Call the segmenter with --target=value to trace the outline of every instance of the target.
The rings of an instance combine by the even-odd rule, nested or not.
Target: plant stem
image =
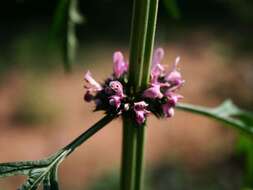
[[[134,0],[133,3],[132,24],[131,28],[130,47],[130,58],[128,82],[128,87],[127,92],[129,96],[135,96],[140,89],[142,74],[143,65],[144,59],[146,34],[147,30],[149,9],[149,0]],[[136,156],[137,134],[137,128],[136,123],[127,113],[123,117],[123,129],[122,152],[121,179],[121,190],[134,190],[135,186],[135,174],[136,170],[135,166],[136,162]]]
[[[157,17],[158,10],[158,6],[159,0],[150,0],[150,7],[148,20],[148,24],[146,41],[144,58],[143,69],[143,73],[141,82],[141,86],[142,90],[146,88],[149,82],[150,78],[150,72],[152,63],[151,62],[152,57],[153,53],[154,43],[156,27]]]
[[[136,154],[136,169],[135,186],[135,190],[141,190],[143,185],[144,171],[144,164],[145,140],[146,133],[145,132],[146,127],[144,126],[147,124],[145,124],[141,126],[138,126],[137,131],[137,137]]]
[[[150,77],[151,60],[153,49],[154,40],[157,16],[158,4],[158,0],[134,0],[133,13],[131,34],[130,49],[129,81],[128,92],[129,96],[134,96],[142,90],[147,87]],[[137,126],[136,122],[129,117],[124,115],[123,118],[123,137],[122,158],[121,181],[121,190],[142,190],[143,178],[144,155],[145,135],[145,123],[141,126]]]
[[[139,88],[141,84],[142,73],[144,58],[147,28],[148,23],[148,19],[150,0],[134,0],[133,5],[132,27],[131,29],[130,48],[130,52],[129,79],[129,90],[130,94],[134,94],[134,95],[140,90]]]
[[[105,116],[91,127],[87,130],[84,132],[70,143],[62,149],[65,150],[71,150],[68,153],[68,155],[72,153],[76,148],[82,144],[88,139],[92,136],[98,131],[108,124],[110,122],[116,117],[116,114],[109,114]]]
[[[131,120],[131,118],[127,116],[123,117],[123,132],[122,151],[122,157],[121,176],[121,190],[133,190],[134,186],[135,176],[135,162],[136,154],[135,156],[136,150],[136,132],[137,128],[134,126],[132,126],[136,124]]]
[[[150,4],[148,24],[146,41],[145,48],[144,58],[141,83],[141,89],[144,90],[148,85],[150,78],[151,60],[153,53],[156,26],[158,7],[158,0],[150,0]],[[135,190],[139,190],[143,188],[144,169],[145,143],[145,134],[146,132],[145,125],[138,127],[137,131],[136,160],[136,169],[135,186]]]

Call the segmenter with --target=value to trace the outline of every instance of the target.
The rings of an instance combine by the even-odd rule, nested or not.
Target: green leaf
[[[56,173],[56,169],[61,162],[67,155],[69,152],[69,150],[63,150],[65,151],[60,151],[56,156],[54,155],[50,158],[49,159],[48,164],[45,166],[43,166],[37,167],[29,171],[28,178],[25,183],[21,186],[20,190],[35,190],[43,181],[43,184],[44,190],[49,190],[53,189],[53,187],[57,189],[58,187],[57,179],[56,181],[55,179],[57,174]],[[53,178],[52,176],[53,174]]]
[[[50,37],[53,41],[57,38],[60,42],[62,50],[64,67],[66,71],[70,71],[70,70],[75,58],[76,52],[77,41],[75,29],[76,25],[81,23],[85,21],[84,17],[82,17],[78,10],[78,0],[59,0],[59,1],[53,21],[52,30]]]
[[[0,164],[0,178],[5,177],[17,175],[25,175],[29,178],[25,182],[18,190],[36,190],[43,181],[43,190],[59,190],[58,183],[58,179],[57,173],[58,167],[62,161],[78,147],[91,137],[97,132],[104,127],[115,118],[118,116],[118,113],[114,113],[105,116],[88,129],[63,148],[51,156],[45,159],[34,161],[25,161],[8,163],[4,163]]]
[[[24,175],[28,176],[28,178],[25,182],[19,189],[20,190],[36,190],[42,181],[43,183],[44,190],[57,190],[58,188],[57,177],[57,170],[58,166],[61,162],[68,154],[71,150],[64,150],[64,149],[45,159],[34,161],[14,162],[10,163],[6,163],[0,164],[0,177],[6,177],[16,175]]]
[[[237,145],[236,148],[237,154],[241,156],[241,157],[244,161],[244,187],[251,188],[253,188],[253,180],[252,182],[253,176],[253,139],[248,136],[244,135],[240,135],[238,139]]]
[[[214,108],[210,108],[206,107],[182,103],[177,104],[176,108],[180,109],[181,110],[191,112],[197,114],[203,115],[214,119],[219,121],[223,123],[236,128],[248,134],[253,135],[253,113],[248,111],[243,110],[239,108],[235,105],[233,103],[231,100],[227,100],[219,106]]]
[[[17,175],[28,175],[29,171],[34,168],[38,167],[42,167],[48,165],[48,160],[40,160],[36,161],[28,161],[20,162],[4,163],[0,164],[0,178]]]

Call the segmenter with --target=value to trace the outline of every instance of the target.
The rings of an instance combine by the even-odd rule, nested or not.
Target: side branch
[[[91,127],[70,143],[66,146],[47,158],[41,160],[31,161],[26,161],[6,163],[0,163],[0,178],[17,175],[26,175],[27,179],[24,184],[22,184],[19,190],[36,190],[42,182],[44,189],[53,189],[58,190],[57,173],[57,169],[61,162],[69,155],[79,146],[82,144],[97,132],[105,126],[115,118],[117,117],[117,113],[109,114],[105,116]]]

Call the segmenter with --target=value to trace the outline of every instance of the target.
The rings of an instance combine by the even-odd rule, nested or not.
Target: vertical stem
[[[158,10],[158,6],[159,0],[150,0],[150,6],[148,22],[147,34],[146,41],[144,58],[143,71],[143,73],[141,83],[141,88],[144,89],[146,88],[149,82],[150,76],[151,65],[152,65],[151,61],[153,53],[154,43],[156,27]]]
[[[129,79],[128,94],[131,96],[135,96],[140,89],[142,72],[144,59],[146,34],[148,22],[149,2],[151,0],[133,0],[133,11],[131,31],[130,48],[130,52]],[[136,154],[137,132],[137,127],[135,121],[131,119],[127,114],[123,118],[123,138],[122,157],[121,180],[121,190],[134,190],[135,186],[135,176],[136,168],[135,170],[136,158]]]
[[[143,67],[143,72],[141,82],[141,88],[142,90],[146,88],[147,88],[150,79],[151,61],[153,53],[154,42],[155,36],[157,18],[158,8],[158,4],[159,0],[150,0],[150,7],[149,11],[148,24],[145,48]],[[146,124],[142,125],[144,126],[139,127],[137,132],[136,159],[136,165],[135,190],[139,190],[143,189],[144,168],[145,144],[145,136],[146,132],[145,126]]]
[[[129,76],[129,89],[131,94],[136,94],[139,90],[141,83],[142,72],[144,59],[146,35],[147,31],[148,20],[149,8],[150,0],[134,0],[133,9],[132,24],[130,42],[130,55]]]
[[[130,59],[128,83],[128,95],[134,96],[143,89],[147,87],[150,75],[151,61],[150,62],[153,50],[154,36],[156,23],[158,4],[158,0],[134,0],[133,11],[131,34],[130,45]],[[141,126],[136,126],[136,122],[128,115],[123,115],[123,138],[122,157],[121,180],[121,190],[142,190],[143,176],[144,155],[145,135],[145,123]]]
[[[123,129],[122,158],[121,178],[121,190],[134,190],[135,172],[135,162],[136,154],[136,131],[137,127],[133,126],[133,122],[131,121],[130,117],[125,116],[124,118],[123,116]]]
[[[136,154],[136,167],[135,186],[135,190],[141,190],[143,185],[144,171],[144,164],[145,140],[145,131],[146,127],[145,126],[146,124],[141,125],[143,126],[138,126],[137,131],[137,137]]]

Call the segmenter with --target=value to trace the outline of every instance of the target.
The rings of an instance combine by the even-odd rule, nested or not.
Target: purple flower
[[[165,117],[170,117],[174,116],[174,110],[173,106],[169,103],[165,103],[167,104],[163,104],[162,107],[163,113]]]
[[[181,73],[177,70],[177,66],[180,60],[180,57],[177,57],[174,64],[172,71],[166,74],[165,79],[165,80],[173,85],[177,86],[181,86],[184,82],[184,80],[182,78]]]
[[[162,76],[165,70],[163,65],[161,63],[162,58],[163,60],[164,54],[164,50],[161,48],[159,48],[155,50],[153,57],[153,59],[151,71],[151,83],[156,83],[160,75],[161,76]]]
[[[135,111],[136,117],[135,115],[136,119],[135,117],[137,123],[140,125],[144,123],[146,119],[145,112],[143,111]]]
[[[117,79],[118,78],[122,76],[122,73],[123,75],[126,71],[127,73],[128,68],[128,64],[124,61],[124,57],[122,53],[120,51],[116,51],[113,55],[113,61],[114,63],[113,68],[113,72]]]
[[[147,109],[146,111],[146,109],[148,105],[146,102],[142,101],[134,103],[134,109],[136,122],[140,125],[144,123],[146,119],[147,114],[150,113]]]
[[[125,61],[122,53],[118,51],[113,54],[113,74],[106,79],[104,83],[100,85],[91,75],[89,71],[86,73],[84,78],[86,82],[85,87],[87,90],[84,98],[86,102],[94,101],[96,105],[96,110],[104,110],[108,113],[114,110],[119,115],[128,112],[132,113],[135,120],[138,125],[142,125],[145,121],[151,110],[156,116],[171,117],[174,115],[174,108],[179,100],[184,97],[176,93],[176,92],[184,82],[180,73],[177,68],[178,63],[180,59],[179,57],[176,58],[175,63],[171,71],[169,72],[165,70],[165,66],[160,63],[164,57],[164,50],[161,48],[157,48],[154,53],[152,63],[151,74],[149,86],[143,91],[142,96],[128,97],[124,93],[127,83],[124,78],[128,71],[128,63]],[[134,102],[137,98],[139,102]]]
[[[145,90],[143,94],[144,97],[153,99],[157,98],[161,99],[163,96],[163,95],[160,90],[160,86],[161,88],[160,84],[151,84],[151,87]]]
[[[120,96],[114,95],[109,97],[109,101],[110,105],[114,106],[114,108],[115,106],[117,110],[119,108],[121,104],[121,100],[122,98]]]
[[[96,81],[91,75],[90,71],[87,71],[87,72],[84,77],[84,79],[87,83],[89,85],[85,85],[85,87],[87,90],[86,94],[84,96],[84,100],[88,102],[92,101],[94,99],[94,95],[92,94],[94,94],[98,91],[102,90],[102,86],[97,82]]]
[[[85,94],[84,96],[84,100],[87,102],[91,102],[94,98],[94,96],[90,93],[92,92],[88,90]]]
[[[152,67],[155,67],[158,63],[159,65],[161,61],[164,57],[164,52],[163,48],[157,48],[154,53],[152,63]]]
[[[90,71],[87,71],[87,72],[84,77],[85,81],[89,84],[89,86],[85,86],[85,89],[86,87],[89,91],[93,92],[91,91],[98,91],[102,90],[102,86],[92,77]]]
[[[167,103],[171,105],[171,106],[175,106],[178,101],[183,98],[183,96],[170,91],[171,90],[167,90],[165,93],[166,98],[167,96]]]
[[[109,88],[112,90],[113,94],[114,94],[122,98],[123,97],[125,97],[125,95],[123,91],[123,87],[121,83],[118,81],[111,81],[109,84]]]

